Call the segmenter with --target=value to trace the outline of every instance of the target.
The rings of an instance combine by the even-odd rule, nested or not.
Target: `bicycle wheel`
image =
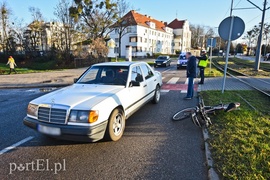
[[[173,115],[172,120],[176,121],[180,121],[185,119],[192,116],[190,115],[195,112],[196,112],[196,108],[187,108],[185,109],[184,109],[178,112]]]

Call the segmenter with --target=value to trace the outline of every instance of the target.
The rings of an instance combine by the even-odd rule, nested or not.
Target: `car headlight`
[[[27,115],[33,116],[36,117],[38,116],[38,105],[33,104],[29,103],[27,109]]]
[[[92,123],[97,121],[98,119],[99,114],[98,111],[92,111],[94,110],[89,111],[77,110],[71,110],[69,117],[69,122],[84,123]]]

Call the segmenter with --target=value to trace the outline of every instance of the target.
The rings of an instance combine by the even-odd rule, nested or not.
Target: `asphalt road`
[[[125,134],[119,142],[110,142],[102,141],[94,143],[86,143],[63,141],[49,138],[30,129],[23,125],[22,120],[25,115],[28,102],[33,99],[44,94],[37,89],[18,89],[16,90],[0,90],[0,104],[1,108],[0,113],[1,122],[0,131],[1,136],[0,141],[0,179],[95,179],[155,179],[200,180],[207,179],[207,168],[205,165],[205,156],[203,148],[202,130],[194,126],[191,121],[173,122],[171,120],[172,115],[178,110],[187,107],[195,105],[197,100],[187,101],[183,100],[185,93],[173,90],[163,90],[160,103],[156,105],[149,103],[127,120]],[[177,83],[184,84],[186,79],[184,70],[177,71],[175,63],[170,67],[157,69],[162,72],[164,84],[173,78],[180,78]],[[6,152],[2,150],[6,148],[17,143],[18,146]],[[24,144],[21,140],[25,140]]]

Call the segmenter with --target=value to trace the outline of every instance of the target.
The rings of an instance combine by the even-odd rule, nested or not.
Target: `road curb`
[[[209,147],[209,143],[207,142],[209,138],[209,134],[207,128],[202,128],[203,140],[204,138],[205,151],[206,161],[208,169],[208,176],[209,180],[218,180],[220,179],[218,175],[213,167],[213,163],[214,164],[213,160],[211,156],[211,152]],[[201,91],[201,85],[199,85],[198,88],[197,93],[199,94]]]
[[[202,131],[205,144],[205,152],[206,158],[208,169],[208,178],[211,180],[218,180],[220,179],[218,175],[213,167],[213,160],[211,156],[211,152],[209,148],[209,143],[207,141],[209,138],[208,130],[205,128],[203,128]]]
[[[7,86],[0,86],[0,89],[18,89],[33,88],[38,88],[53,87],[65,87],[71,85],[72,85],[72,83],[69,83],[65,84],[45,84],[29,85],[31,84],[23,85]]]

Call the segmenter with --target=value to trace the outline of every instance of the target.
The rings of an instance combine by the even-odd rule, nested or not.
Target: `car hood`
[[[87,108],[90,108],[109,97],[114,95],[125,87],[123,86],[98,85],[94,84],[86,85],[88,84],[75,84],[70,86],[50,93],[40,97],[32,101],[31,103],[38,104],[48,104],[61,105],[68,106],[71,108],[83,103],[87,103]]]

